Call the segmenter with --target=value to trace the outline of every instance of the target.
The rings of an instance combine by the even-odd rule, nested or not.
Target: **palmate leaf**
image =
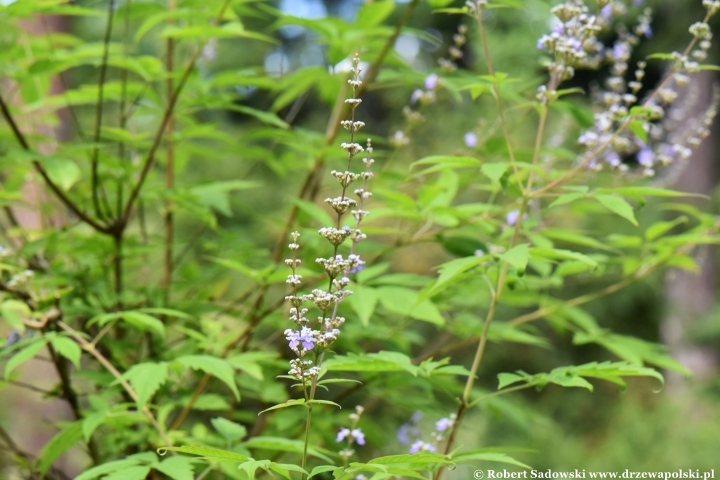
[[[593,386],[585,378],[595,378],[615,383],[624,389],[626,385],[622,377],[639,376],[652,377],[657,379],[664,385],[664,379],[662,375],[653,369],[626,362],[605,362],[601,363],[594,362],[583,365],[557,368],[548,373],[542,373],[531,375],[520,370],[515,373],[502,373],[498,375],[499,383],[498,390],[522,381],[529,386],[535,386],[539,389],[544,388],[549,382],[565,387],[581,387],[593,391]]]

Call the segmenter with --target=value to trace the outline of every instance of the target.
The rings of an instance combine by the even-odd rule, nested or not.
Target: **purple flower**
[[[625,44],[620,42],[616,42],[613,48],[613,58],[617,60],[627,59],[628,55],[627,49],[625,45]]]
[[[421,440],[417,440],[419,441],[414,442],[410,448],[408,453],[412,454],[417,453],[421,451],[436,452],[436,448],[433,444],[426,443]]]
[[[438,432],[442,432],[446,430],[452,426],[453,425],[453,421],[448,418],[442,418],[436,422],[436,429]]]
[[[342,428],[338,433],[336,439],[338,443],[342,441],[349,436],[353,438],[358,445],[365,445],[365,437],[363,432],[358,428],[351,430],[347,428]]]
[[[512,210],[506,214],[506,221],[507,225],[512,226],[516,224],[519,218],[519,212],[516,208],[515,210]]]
[[[651,167],[653,164],[654,155],[652,151],[649,147],[645,146],[638,152],[637,156],[637,160],[639,164],[645,167]]]
[[[5,349],[10,347],[16,343],[21,339],[21,335],[18,330],[14,329],[13,329],[8,336],[5,345],[2,347]]]
[[[612,17],[613,13],[612,2],[601,9],[601,14],[604,18],[609,19]]]
[[[474,148],[477,144],[477,136],[475,133],[469,132],[464,135],[464,141],[467,147]]]
[[[305,326],[299,331],[288,329],[285,332],[286,338],[289,343],[289,346],[292,350],[296,350],[301,343],[304,350],[312,350],[314,347],[313,331],[309,328]]]
[[[419,89],[417,89],[412,93],[410,101],[411,104],[415,104],[421,99],[423,95],[423,91]]]
[[[644,4],[644,0],[633,0],[633,4],[634,6],[639,7],[643,5]]]
[[[425,78],[425,86],[426,90],[433,90],[437,87],[439,78],[436,74],[432,74]]]
[[[357,444],[363,446],[361,445],[365,445],[365,438],[364,433],[358,428],[354,428],[350,433],[354,438]]]
[[[621,160],[619,155],[614,152],[610,152],[605,158],[605,162],[612,166],[613,167],[617,167],[621,164]]]
[[[336,442],[338,442],[338,443],[342,441],[350,434],[350,430],[347,428],[342,428],[338,434],[337,433]]]
[[[410,439],[409,435],[411,427],[407,424],[403,424],[398,428],[396,436],[399,443],[403,445],[406,445],[410,443]]]

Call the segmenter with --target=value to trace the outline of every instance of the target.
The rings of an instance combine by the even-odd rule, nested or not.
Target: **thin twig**
[[[110,233],[111,229],[95,220],[87,214],[69,198],[61,188],[52,181],[43,165],[37,160],[32,160],[33,168],[42,176],[43,180],[64,205],[66,205],[76,216],[99,232],[106,233]],[[20,130],[1,95],[0,96],[0,112],[10,127],[16,139],[23,149],[31,153],[32,151],[27,140]]]
[[[149,150],[145,158],[138,182],[131,191],[120,220],[120,225],[124,228],[128,221],[135,202],[140,192],[147,177],[155,162],[155,156],[163,138],[181,93],[193,70],[197,60],[202,52],[205,42],[203,42],[198,47],[190,59],[175,89],[170,97],[159,126],[156,132]],[[230,0],[225,0],[213,23],[214,25],[218,25],[221,21],[226,11],[230,4]]]
[[[98,86],[98,96],[95,108],[95,127],[93,141],[94,142],[91,161],[91,181],[92,199],[96,216],[102,220],[105,220],[105,214],[102,210],[99,199],[99,191],[102,191],[104,201],[107,209],[110,210],[102,185],[99,178],[99,147],[100,135],[102,124],[104,89],[108,64],[109,50],[109,46],[112,29],[115,6],[115,0],[109,0],[107,23],[103,43],[103,54],[100,67]]]
[[[133,388],[123,376],[97,348],[93,344],[88,341],[77,331],[60,320],[57,324],[60,328],[69,333],[76,342],[86,351],[96,358],[98,362],[110,372],[120,384],[133,401],[137,402],[139,397]],[[172,444],[164,431],[161,427],[148,407],[144,406],[141,411],[148,419],[163,441],[166,447],[170,447]]]

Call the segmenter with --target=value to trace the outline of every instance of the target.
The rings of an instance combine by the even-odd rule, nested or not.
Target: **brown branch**
[[[115,0],[109,0],[107,23],[103,43],[103,54],[100,69],[98,84],[98,95],[95,112],[95,118],[94,143],[91,161],[91,181],[92,199],[96,215],[103,220],[105,216],[100,205],[98,192],[103,189],[99,177],[99,149],[100,133],[102,125],[103,106],[104,88],[108,64],[109,48],[110,37],[112,30],[115,5]],[[106,206],[109,210],[106,197],[105,199]]]
[[[44,167],[38,160],[31,160],[35,169],[42,177],[45,182],[62,203],[72,211],[76,216],[99,232],[106,233],[110,233],[111,229],[95,220],[83,211],[63,192],[61,188],[52,181]],[[0,94],[0,112],[10,127],[16,139],[23,149],[31,153],[32,151],[26,138],[19,129],[17,124],[11,114],[6,103]]]
[[[165,199],[164,226],[164,263],[162,283],[162,287],[164,294],[164,304],[167,305],[170,298],[170,288],[172,280],[173,266],[173,241],[174,237],[173,206],[172,201],[168,198]],[[168,120],[166,131],[166,137],[165,146],[166,150],[165,175],[165,187],[167,192],[173,191],[174,183],[174,143],[172,136],[175,126],[175,116],[171,115]],[[173,91],[173,82],[172,78],[173,66],[174,42],[171,36],[166,41],[166,71],[168,75],[166,86],[168,95],[171,95]],[[168,0],[167,9],[172,12],[176,9],[176,0]],[[175,24],[174,19],[170,18],[168,24]]]
[[[139,397],[133,388],[123,376],[97,348],[71,327],[59,320],[56,324],[62,329],[69,333],[72,338],[86,351],[96,358],[101,365],[113,375],[134,402],[137,402]],[[144,406],[141,411],[150,422],[157,432],[166,446],[170,447],[172,444],[164,431],[161,427],[148,407]]]
[[[120,228],[124,228],[128,221],[132,211],[134,203],[137,198],[150,171],[154,165],[155,161],[155,156],[163,138],[169,123],[174,113],[174,109],[178,101],[180,95],[188,80],[201,53],[205,42],[202,42],[194,53],[188,63],[179,81],[177,86],[170,97],[160,124],[157,130],[150,148],[145,158],[138,182],[131,191],[122,215],[119,221]],[[225,0],[213,23],[215,25],[219,24],[230,4],[230,0]]]
[[[23,459],[29,464],[35,463],[35,457],[19,448],[6,431],[0,426],[0,437],[7,447],[7,449],[17,456]],[[70,477],[61,470],[51,466],[46,475],[47,480],[70,480]],[[31,478],[34,480],[40,478],[39,475],[33,472]]]

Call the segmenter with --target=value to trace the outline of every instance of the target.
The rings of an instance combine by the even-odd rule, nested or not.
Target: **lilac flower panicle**
[[[644,6],[644,1],[597,0],[598,14],[581,0],[566,0],[551,9],[559,21],[549,34],[542,35],[537,44],[553,58],[546,65],[550,75],[549,83],[539,86],[536,97],[541,103],[547,104],[557,98],[557,87],[574,76],[576,68],[597,69],[608,65],[610,75],[593,95],[595,109],[593,127],[581,132],[577,142],[584,148],[579,161],[595,172],[607,167],[620,173],[629,172],[631,163],[622,162],[622,158],[635,158],[643,175],[652,176],[658,166],[664,166],[687,157],[709,133],[709,127],[716,113],[719,95],[698,119],[681,120],[688,107],[676,104],[683,88],[688,91],[689,75],[701,70],[699,63],[705,60],[711,46],[712,32],[707,20],[691,24],[688,32],[695,37],[689,54],[673,53],[669,72],[645,99],[639,97],[644,85],[646,64],[643,60],[631,65],[632,55],[642,39],[652,37],[652,10]],[[628,125],[634,121],[642,122],[648,137],[646,142],[637,145],[635,132]],[[720,10],[720,0],[702,0],[710,17]],[[598,35],[614,28],[614,40],[608,47],[600,41]],[[625,25],[628,14],[635,18],[634,25]],[[691,103],[688,98],[683,98],[686,105]]]
[[[297,327],[284,330],[284,334],[290,348],[298,357],[291,361],[289,375],[301,382],[304,389],[307,384],[314,384],[320,371],[320,363],[327,348],[336,341],[341,332],[340,328],[345,322],[345,318],[338,315],[339,304],[352,292],[348,289],[350,272],[361,270],[365,263],[355,251],[357,244],[367,238],[360,228],[363,219],[370,213],[365,210],[365,203],[373,194],[368,190],[369,180],[373,178],[371,168],[374,162],[372,158],[373,148],[369,139],[364,147],[356,142],[356,133],[366,124],[356,119],[356,111],[363,101],[356,96],[362,83],[359,57],[355,56],[352,60],[351,77],[348,82],[352,89],[352,97],[345,101],[351,112],[351,119],[340,121],[341,126],[350,133],[350,140],[341,144],[347,159],[345,171],[332,170],[331,174],[340,185],[340,196],[324,199],[337,217],[333,225],[323,226],[317,233],[330,243],[333,254],[328,258],[319,258],[315,261],[322,266],[330,281],[328,289],[314,289],[310,294],[302,295],[298,291],[302,283],[302,277],[297,270],[302,261],[298,258],[300,232],[292,232],[289,247],[292,257],[284,261],[292,271],[285,282],[292,291],[285,297],[290,303],[289,318]],[[365,170],[359,173],[351,171],[354,158],[364,152],[367,156],[362,161]],[[314,305],[320,314],[315,321],[308,318],[309,309],[304,307],[306,303]],[[346,433],[343,429],[338,436],[351,434],[357,443],[365,442],[361,431]],[[345,214],[355,219],[353,228],[342,223]],[[349,254],[341,253],[341,247],[349,240],[351,244]],[[350,188],[354,182],[362,182],[361,188]],[[313,358],[318,360],[309,360],[308,351],[314,351]],[[357,198],[350,198],[351,193]]]

